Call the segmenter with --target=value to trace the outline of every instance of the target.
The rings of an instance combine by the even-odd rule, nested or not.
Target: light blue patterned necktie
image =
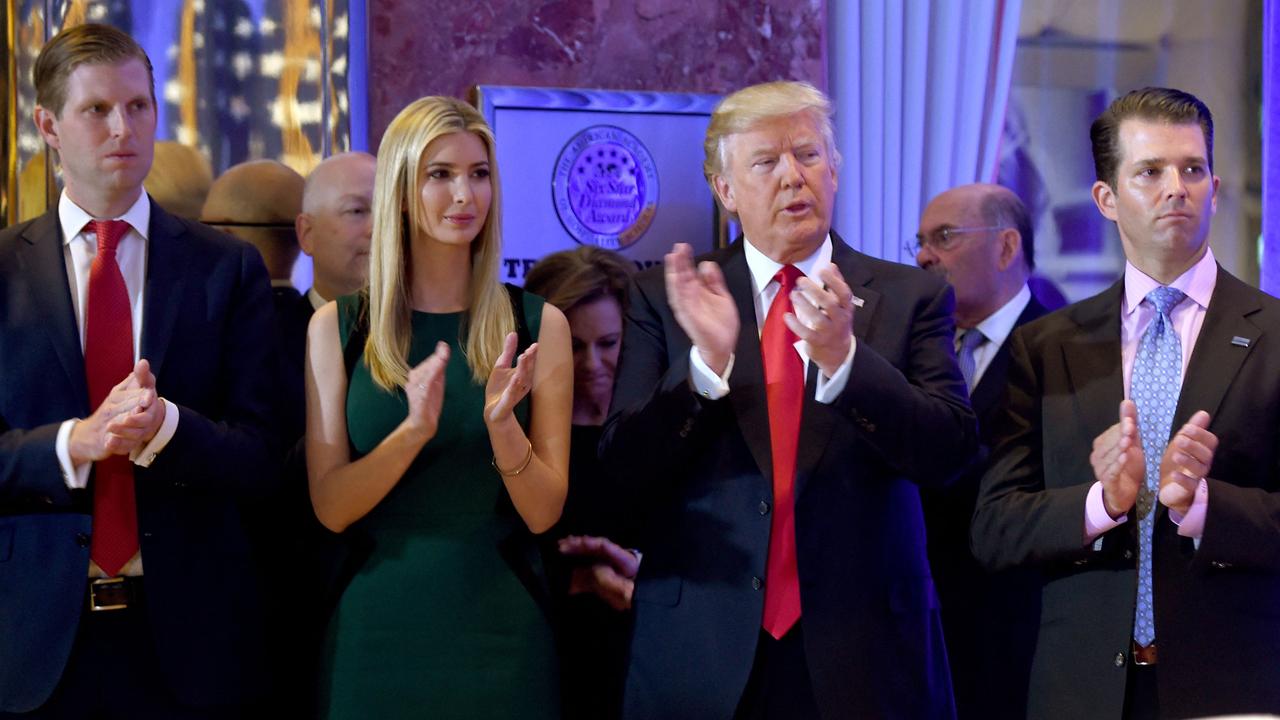
[[[1136,504],[1139,526],[1138,585],[1133,636],[1138,645],[1147,646],[1155,640],[1152,582],[1152,538],[1159,483],[1159,468],[1169,437],[1181,386],[1182,354],[1180,339],[1172,324],[1170,312],[1186,295],[1175,288],[1160,286],[1147,293],[1146,300],[1156,308],[1156,314],[1143,334],[1135,356],[1130,385],[1130,396],[1138,408],[1138,422],[1145,462],[1145,484],[1140,487]]]
[[[974,354],[977,348],[983,344],[988,338],[976,327],[964,331],[960,338],[958,353],[958,364],[968,390],[972,392],[975,384],[976,366],[976,360]]]

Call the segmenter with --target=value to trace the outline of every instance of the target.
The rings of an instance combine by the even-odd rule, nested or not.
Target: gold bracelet
[[[492,467],[501,475],[505,477],[513,477],[517,476],[525,470],[531,462],[533,455],[532,442],[526,439],[528,447],[526,456],[519,468],[513,471],[509,472],[502,470],[497,464],[496,459],[496,455],[493,456],[491,462]]]

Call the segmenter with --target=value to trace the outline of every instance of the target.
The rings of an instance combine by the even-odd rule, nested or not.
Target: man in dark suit
[[[1013,329],[1048,312],[1026,284],[1034,266],[1034,235],[1030,218],[1021,200],[1009,189],[991,184],[968,184],[945,191],[930,201],[922,215],[916,241],[909,245],[920,267],[943,276],[956,292],[956,351],[978,422],[981,448],[978,458],[950,486],[921,488],[930,564],[938,592],[958,718],[1013,718],[1025,712],[1025,685],[1038,617],[1034,612],[1032,580],[1026,571],[989,576],[969,552],[969,527],[991,439],[990,427],[1004,387],[1009,354],[1007,340]]]
[[[603,447],[627,490],[645,497],[641,564],[634,595],[635,622],[623,712],[627,718],[760,718],[951,717],[953,706],[934,588],[929,576],[917,483],[942,483],[970,458],[976,446],[975,423],[953,355],[952,291],[939,279],[917,269],[874,259],[852,250],[829,229],[838,165],[827,97],[808,84],[783,82],[752,86],[724,98],[708,126],[704,170],[720,203],[741,221],[745,239],[703,258],[695,270],[690,248],[677,245],[662,268],[639,274],[633,286],[614,398]],[[932,439],[931,453],[918,452],[920,437]]]
[[[161,210],[141,189],[152,158],[156,114],[150,61],[132,38],[108,26],[84,25],[64,31],[46,45],[34,67],[39,132],[59,156],[64,187],[57,209],[0,233],[0,437],[0,678],[0,717],[236,717],[266,683],[259,645],[262,619],[238,507],[269,492],[277,471],[270,410],[271,317],[268,280],[259,255],[250,246]]]
[[[1176,90],[1150,87],[1119,97],[1090,129],[1097,176],[1092,195],[1101,213],[1116,223],[1127,261],[1123,278],[1107,291],[1016,330],[1011,341],[1008,398],[994,428],[998,439],[982,484],[972,529],[974,555],[992,570],[1030,566],[1042,574],[1041,618],[1029,685],[1028,716],[1039,718],[1189,717],[1252,712],[1280,712],[1280,622],[1274,609],[1280,604],[1280,413],[1280,352],[1269,339],[1280,333],[1280,303],[1219,268],[1207,241],[1219,181],[1212,173],[1212,117],[1196,97]]]

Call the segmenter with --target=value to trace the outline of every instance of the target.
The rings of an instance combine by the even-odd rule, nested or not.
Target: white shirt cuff
[[[690,381],[697,394],[706,399],[715,400],[722,398],[729,393],[728,379],[734,366],[735,355],[731,354],[729,361],[722,376],[718,375],[706,365],[695,345],[690,350]]]
[[[135,464],[141,467],[149,467],[172,438],[177,428],[179,417],[179,412],[176,405],[162,398],[161,399],[165,406],[165,416],[161,426],[150,442],[144,448],[136,449],[130,453],[130,460]]]
[[[820,368],[817,374],[815,393],[815,400],[820,403],[829,404],[833,402],[845,388],[850,374],[850,370],[856,350],[856,336],[851,339],[849,353],[832,377],[827,378]],[[808,342],[799,340],[796,344],[797,351],[808,361]]]
[[[70,435],[78,419],[71,419],[61,423],[55,442],[55,451],[60,467],[64,482],[69,489],[82,489],[86,487],[92,462],[87,462],[78,467],[74,466],[72,462],[69,449]]]

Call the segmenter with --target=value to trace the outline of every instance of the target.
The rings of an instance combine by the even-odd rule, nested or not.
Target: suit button
[[[1126,657],[1124,652],[1117,652],[1114,658],[1113,662],[1115,667],[1119,668],[1124,666],[1126,662]]]
[[[1124,559],[1128,560],[1133,559],[1134,555],[1133,551],[1130,549],[1126,549],[1123,553]]]
[[[1211,561],[1210,565],[1212,568],[1221,570],[1229,568],[1233,566],[1229,563],[1221,561]]]
[[[1074,566],[1083,566],[1088,564],[1088,559],[1084,558],[1073,561]]]
[[[762,578],[756,576],[751,578],[751,583],[753,590],[759,590],[763,587],[763,582]]]
[[[85,533],[81,532],[76,534],[75,539],[77,545],[82,548],[84,547],[88,547],[90,543],[90,536]]]
[[[759,514],[763,516],[768,514],[770,510],[770,506],[768,502],[762,500],[758,505],[758,510]]]

